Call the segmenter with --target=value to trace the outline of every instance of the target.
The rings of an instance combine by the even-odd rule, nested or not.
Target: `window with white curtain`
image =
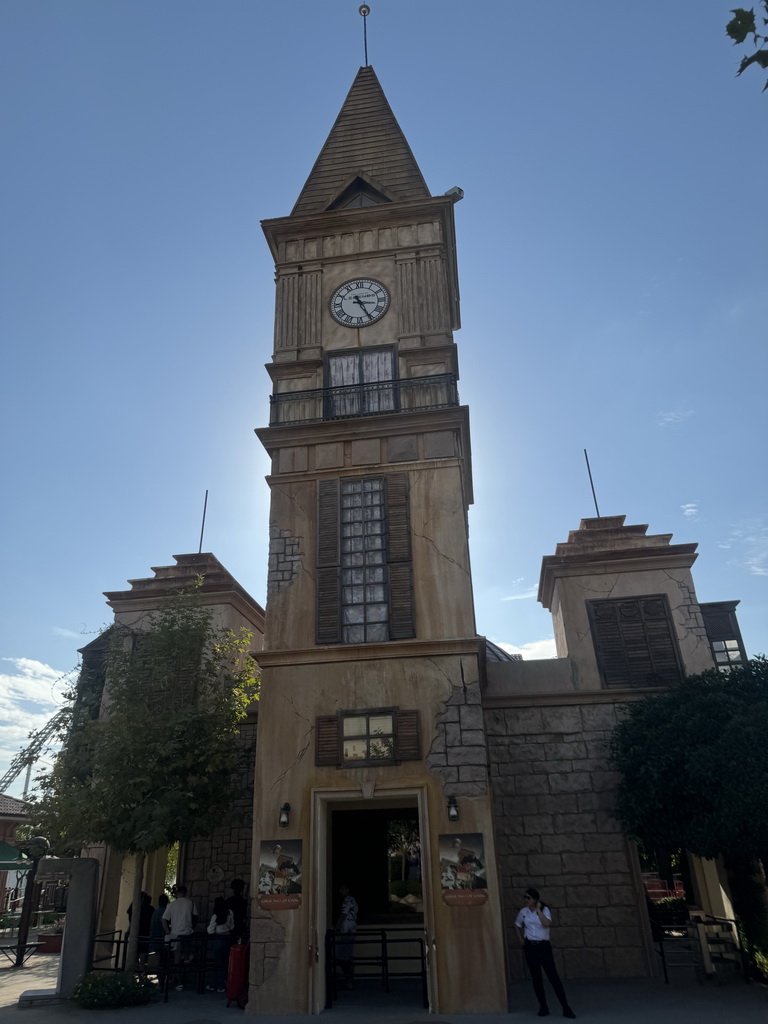
[[[326,404],[326,418],[344,418],[392,411],[396,410],[395,353],[393,348],[365,349],[332,353],[328,357],[327,384],[329,391]]]

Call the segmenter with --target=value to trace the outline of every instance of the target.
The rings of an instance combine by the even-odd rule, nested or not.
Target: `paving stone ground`
[[[669,986],[653,979],[567,982],[567,992],[579,1020],[591,1024],[766,1024],[768,1020],[768,986],[733,981],[725,985],[701,984],[681,973]],[[87,1011],[68,1003],[20,1009],[17,1004],[19,995],[27,989],[51,989],[55,986],[58,956],[37,956],[24,968],[0,967],[0,1024],[109,1024],[231,1024],[249,1016],[234,1006],[227,1008],[221,995],[171,992],[169,1003],[110,1011]],[[516,982],[511,985],[509,1014],[429,1014],[420,1007],[417,988],[406,990],[393,984],[393,992],[387,995],[373,983],[359,983],[354,992],[341,993],[337,1006],[321,1015],[330,1024],[335,1017],[342,1024],[484,1024],[523,1024],[540,1020],[529,984]],[[260,1024],[307,1024],[307,1017],[289,1016],[259,1017]],[[550,1003],[552,1021],[562,1019],[554,1001]]]

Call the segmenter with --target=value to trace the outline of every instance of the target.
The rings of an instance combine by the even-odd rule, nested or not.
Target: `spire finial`
[[[367,18],[370,13],[370,6],[366,4],[362,4],[359,8],[359,14],[363,17],[364,23],[364,49],[365,59],[364,66],[369,66],[368,61],[367,32]]]

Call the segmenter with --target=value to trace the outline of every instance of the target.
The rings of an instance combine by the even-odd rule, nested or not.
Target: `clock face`
[[[330,304],[330,311],[335,320],[344,326],[353,327],[364,327],[379,320],[386,312],[389,306],[389,295],[385,287],[379,282],[369,279],[357,279],[345,283],[334,292]]]

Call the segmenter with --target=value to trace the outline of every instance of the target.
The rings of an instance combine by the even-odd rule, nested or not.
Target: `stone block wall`
[[[488,753],[483,728],[483,715],[479,682],[453,686],[451,696],[445,701],[444,710],[436,715],[436,734],[425,760],[427,768],[443,780],[446,796],[482,796],[488,792]]]
[[[608,761],[608,743],[619,714],[614,703],[534,704],[534,697],[529,705],[515,702],[512,706],[486,708],[485,717],[495,818],[511,977],[523,977],[523,961],[514,922],[527,886],[537,887],[553,912],[552,942],[558,967],[566,978],[631,977],[653,973],[645,943],[644,896],[633,862],[633,853],[613,814],[617,778]]]
[[[214,899],[218,896],[231,896],[229,884],[233,878],[241,878],[246,884],[247,896],[251,870],[253,795],[257,714],[252,713],[241,723],[236,754],[242,759],[242,767],[237,786],[237,794],[228,819],[210,835],[187,842],[180,858],[178,881],[187,885],[189,893],[198,905],[200,921],[207,923],[212,912]],[[224,873],[220,881],[211,881],[208,876],[212,867],[220,867]]]

